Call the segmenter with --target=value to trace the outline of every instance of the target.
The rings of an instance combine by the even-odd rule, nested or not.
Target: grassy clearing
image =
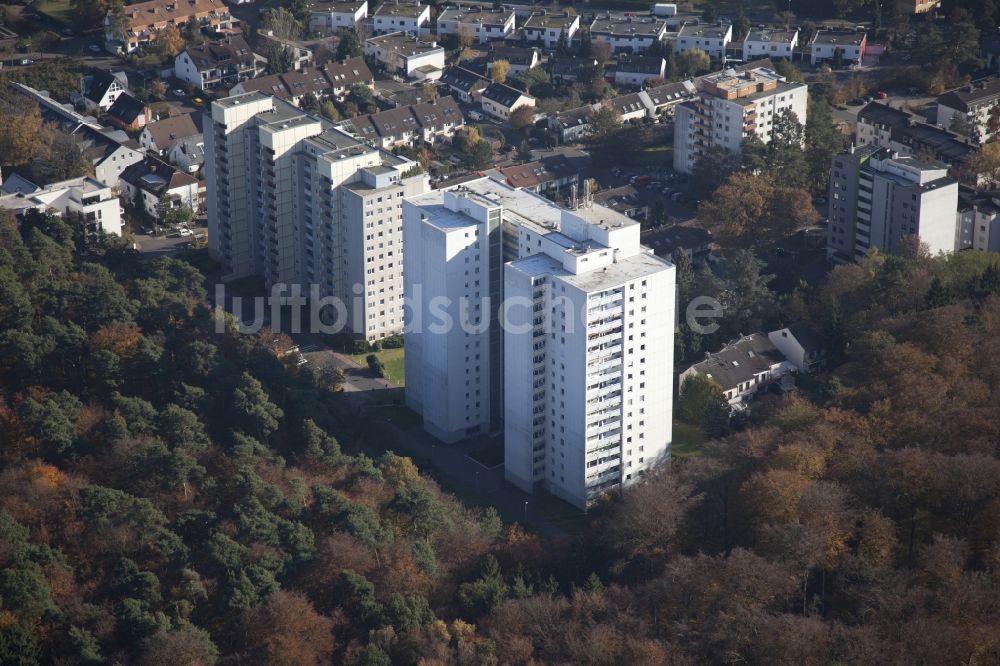
[[[381,361],[385,367],[386,375],[386,379],[400,386],[405,386],[404,351],[401,347],[396,349],[384,349],[378,352],[373,352]],[[352,359],[363,367],[367,367],[367,357],[368,353],[352,355]]]
[[[667,168],[672,166],[673,162],[673,149],[671,145],[660,145],[647,147],[643,150],[634,154],[634,156],[629,163],[638,166],[643,166]]]
[[[704,436],[700,429],[694,426],[674,420],[673,427],[673,432],[672,455],[678,458],[699,456],[702,455],[701,447],[704,442]]]
[[[43,14],[58,22],[67,26],[72,26],[75,21],[74,13],[70,4],[69,0],[38,0],[33,7],[41,14]]]

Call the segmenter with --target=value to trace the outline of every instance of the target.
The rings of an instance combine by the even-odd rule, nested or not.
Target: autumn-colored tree
[[[501,83],[506,83],[510,69],[510,63],[504,59],[498,59],[492,62],[490,71],[491,79],[496,82]]]
[[[334,647],[332,631],[333,624],[330,619],[319,614],[304,595],[291,592],[277,591],[262,605],[248,610],[243,614],[242,625],[249,642],[247,658],[251,663],[294,666],[323,664],[328,662]]]
[[[169,24],[158,32],[155,39],[155,46],[157,51],[164,56],[173,57],[180,53],[185,47],[185,43],[179,29],[173,24]]]
[[[43,132],[43,125],[38,105],[25,96],[17,93],[4,93],[0,98],[0,163],[8,165],[21,165],[26,163],[36,154]]]
[[[511,113],[508,121],[512,129],[517,130],[522,130],[531,126],[534,121],[535,113],[534,107],[525,105],[517,108]]]

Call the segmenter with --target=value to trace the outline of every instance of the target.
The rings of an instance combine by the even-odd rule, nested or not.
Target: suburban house
[[[978,184],[978,176],[973,168],[968,168],[977,152],[977,145],[973,140],[927,122],[922,117],[901,109],[896,109],[881,101],[873,101],[859,111],[855,139],[857,146],[874,145],[891,150],[903,156],[931,155],[937,160],[950,165],[949,173],[952,177],[974,185]]]
[[[534,13],[527,18],[522,27],[522,32],[526,41],[535,44],[540,43],[547,49],[554,49],[558,47],[560,42],[566,46],[570,44],[574,36],[580,27],[580,16],[575,14],[571,15],[564,13],[544,13]]]
[[[682,391],[684,382],[690,376],[701,375],[718,385],[732,409],[737,412],[745,409],[747,400],[776,381],[780,380],[793,371],[796,367],[786,359],[765,334],[755,333],[743,337],[724,346],[720,351],[706,354],[706,359],[692,366],[679,375],[679,386]]]
[[[39,187],[19,176],[7,181],[17,181],[16,189],[6,183],[0,190],[0,210],[9,210],[19,217],[32,210],[53,212],[60,216],[79,215],[83,220],[87,232],[94,233],[99,231],[120,236],[122,223],[118,198],[109,186],[89,176],[84,176],[50,184],[44,187]]]
[[[719,23],[710,25],[702,24],[692,25],[688,24],[680,27],[674,42],[674,52],[680,54],[693,49],[699,49],[705,52],[714,60],[724,60],[727,46],[732,39],[732,25],[727,23]]]
[[[959,237],[956,249],[983,252],[1000,252],[1000,192],[978,190],[960,186],[958,207]]]
[[[839,52],[841,62],[859,64],[863,59],[867,45],[867,35],[865,31],[820,29],[816,33],[810,43],[811,55],[810,63],[814,66],[824,62],[835,63]]]
[[[742,58],[745,61],[760,57],[792,59],[795,50],[798,45],[799,32],[797,28],[788,30],[764,28],[751,30],[743,41]]]
[[[646,94],[653,106],[655,113],[662,116],[671,116],[676,105],[684,101],[692,99],[697,93],[697,89],[693,81],[688,80],[645,89]]]
[[[97,68],[93,68],[81,77],[80,92],[79,100],[87,112],[97,109],[108,111],[119,95],[128,92],[128,84],[126,72],[111,72],[107,70]]]
[[[315,0],[306,7],[309,13],[309,30],[316,32],[332,32],[342,29],[355,29],[359,23],[368,17],[368,0]]]
[[[579,184],[579,173],[570,167],[568,161],[563,158],[562,160],[534,161],[518,165],[494,169],[487,172],[488,176],[514,187],[540,193],[552,190],[559,190],[566,186]]]
[[[145,127],[139,137],[139,145],[148,152],[162,157],[178,141],[192,137],[201,137],[202,114],[189,113],[170,117],[150,123]]]
[[[547,119],[548,129],[558,134],[561,143],[569,143],[581,140],[591,132],[590,119],[595,110],[595,106],[589,105],[583,106],[549,115]]]
[[[607,15],[597,18],[592,22],[589,32],[592,43],[603,42],[609,45],[612,53],[630,52],[635,53],[641,53],[662,40],[666,33],[666,23],[660,19],[647,16],[630,16]]]
[[[121,179],[124,197],[134,205],[136,209],[147,214],[156,219],[162,219],[161,199],[165,199],[167,205],[173,208],[187,208],[198,210],[201,199],[199,182],[192,176],[154,157],[148,156],[141,161],[131,165],[122,172]]]
[[[536,102],[535,98],[521,91],[506,85],[498,83],[493,83],[484,89],[480,97],[481,108],[489,115],[502,120],[507,120],[512,112],[523,106],[535,107]]]
[[[492,72],[493,63],[498,60],[506,60],[509,64],[509,75],[511,76],[531,69],[539,64],[540,60],[538,51],[534,48],[529,48],[499,45],[493,47],[487,57],[487,72]]]
[[[300,71],[314,66],[314,49],[297,41],[280,37],[269,31],[257,35],[256,47],[259,52],[267,53],[273,47],[280,49],[290,55],[290,64],[289,71],[295,70]],[[266,64],[262,69],[266,71]]]
[[[618,56],[617,64],[613,76],[613,85],[620,86],[642,87],[645,82],[651,79],[664,79],[666,63],[665,58],[657,57],[625,55]]]
[[[372,23],[374,34],[379,35],[400,32],[404,32],[415,36],[420,34],[423,28],[430,24],[430,6],[406,2],[402,3],[396,2],[384,2],[374,11]]]
[[[374,80],[373,76],[363,58],[359,56],[339,62],[331,61],[322,68],[283,74],[270,75],[241,82],[230,89],[230,95],[234,95],[257,91],[283,99],[297,105],[306,94],[312,94],[317,97],[328,97],[343,98],[356,83],[372,88]]]
[[[373,114],[358,117],[343,122],[342,126],[360,139],[368,143],[387,150],[400,145],[417,146],[422,143],[431,144],[443,141],[449,143],[453,137],[456,129],[464,127],[464,117],[453,97],[445,96],[429,102],[391,109]]]
[[[648,206],[643,203],[638,191],[633,185],[625,185],[600,191],[593,195],[593,202],[611,209],[630,218],[638,220],[645,220],[648,216]]]
[[[677,251],[682,252],[693,262],[698,262],[708,257],[712,248],[712,233],[699,227],[677,224],[672,226],[663,226],[644,231],[641,237],[642,244],[653,248],[655,254],[671,259]]]
[[[990,126],[1000,127],[1000,77],[995,76],[985,80],[977,81],[957,89],[945,93],[937,98],[937,125],[949,129],[954,129],[959,126],[968,131],[970,138],[979,143],[985,143],[996,137],[999,132],[990,130]]]
[[[822,368],[826,361],[826,350],[822,335],[811,327],[805,324],[798,323],[769,333],[768,337],[771,342],[785,358],[789,362],[795,367],[796,371],[803,373],[810,373]]]
[[[237,25],[223,0],[148,0],[140,3],[128,5],[123,8],[110,10],[105,19],[105,40],[110,49],[130,53],[141,46],[147,45],[154,41],[158,33],[170,24],[181,28],[193,19],[199,26],[217,31],[229,30]]]
[[[544,66],[553,83],[559,84],[579,81],[588,82],[593,78],[598,64],[597,60],[593,58],[583,58],[575,56],[565,56],[555,55],[549,57],[547,62]]]
[[[500,8],[496,9],[480,7],[445,7],[437,17],[436,26],[438,38],[450,35],[468,36],[474,44],[483,44],[493,40],[503,40],[513,35],[515,31],[515,14],[513,9]]]
[[[151,120],[151,110],[146,104],[127,93],[121,93],[107,112],[111,122],[118,127],[127,131],[136,131],[144,127]]]
[[[323,73],[331,85],[330,92],[325,94],[339,99],[344,97],[354,85],[361,84],[373,89],[374,83],[374,78],[363,57],[357,56],[339,61],[330,61],[321,68]]]
[[[70,107],[54,101],[46,94],[20,83],[13,82],[9,85],[38,104],[42,118],[45,122],[54,124],[62,132],[73,137],[84,158],[93,166],[95,178],[111,187],[116,194],[119,187],[119,176],[122,170],[131,164],[142,159],[143,154],[137,142],[131,140],[124,131],[103,126],[92,116],[79,114]]]
[[[205,161],[204,138],[199,134],[175,141],[167,152],[167,158],[172,164],[189,173],[197,173],[202,167]]]
[[[435,80],[439,79],[445,67],[445,50],[435,42],[426,42],[404,32],[395,32],[371,38],[365,41],[364,49],[365,55],[373,59],[389,72],[423,80]]]
[[[654,107],[646,91],[635,92],[607,100],[603,103],[620,116],[621,122],[635,121],[654,115]]]
[[[219,41],[212,41],[188,47],[174,59],[174,72],[176,77],[199,90],[230,88],[238,82],[256,77],[259,72],[258,59],[242,36],[231,36]]]
[[[470,103],[477,102],[482,91],[491,84],[491,80],[477,73],[459,66],[452,66],[443,72],[439,83],[448,88],[462,103]]]

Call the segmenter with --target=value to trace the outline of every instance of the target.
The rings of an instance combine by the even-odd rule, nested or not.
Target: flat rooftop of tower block
[[[450,210],[444,206],[444,190],[432,190],[432,191],[416,196],[407,199],[407,202],[420,207],[423,218],[426,223],[444,232],[456,231],[478,224],[474,219],[460,212]]]
[[[262,100],[270,97],[259,91],[253,91],[247,93],[231,96],[216,100],[214,103],[226,108],[235,107],[239,105]]]
[[[599,291],[616,287],[630,281],[667,270],[673,266],[671,263],[650,253],[643,252],[611,264],[605,267],[575,274],[568,274],[560,276],[565,282],[587,292]]]

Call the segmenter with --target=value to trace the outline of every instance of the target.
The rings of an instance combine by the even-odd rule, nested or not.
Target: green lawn
[[[697,456],[701,456],[701,447],[704,441],[704,436],[700,429],[694,426],[675,420],[673,424],[673,432],[672,455],[679,458]]]
[[[38,0],[33,7],[40,13],[46,15],[58,22],[71,27],[75,21],[74,14],[70,4],[69,0]]]
[[[630,165],[643,166],[647,166],[668,167],[672,165],[673,159],[672,154],[673,150],[672,146],[663,144],[648,147],[641,151],[634,154],[634,156],[630,161]]]
[[[401,386],[405,385],[404,351],[401,347],[394,349],[384,349],[375,353],[384,365],[386,372],[386,378],[393,383]],[[367,367],[367,353],[361,354],[351,355],[356,362],[364,367]]]

